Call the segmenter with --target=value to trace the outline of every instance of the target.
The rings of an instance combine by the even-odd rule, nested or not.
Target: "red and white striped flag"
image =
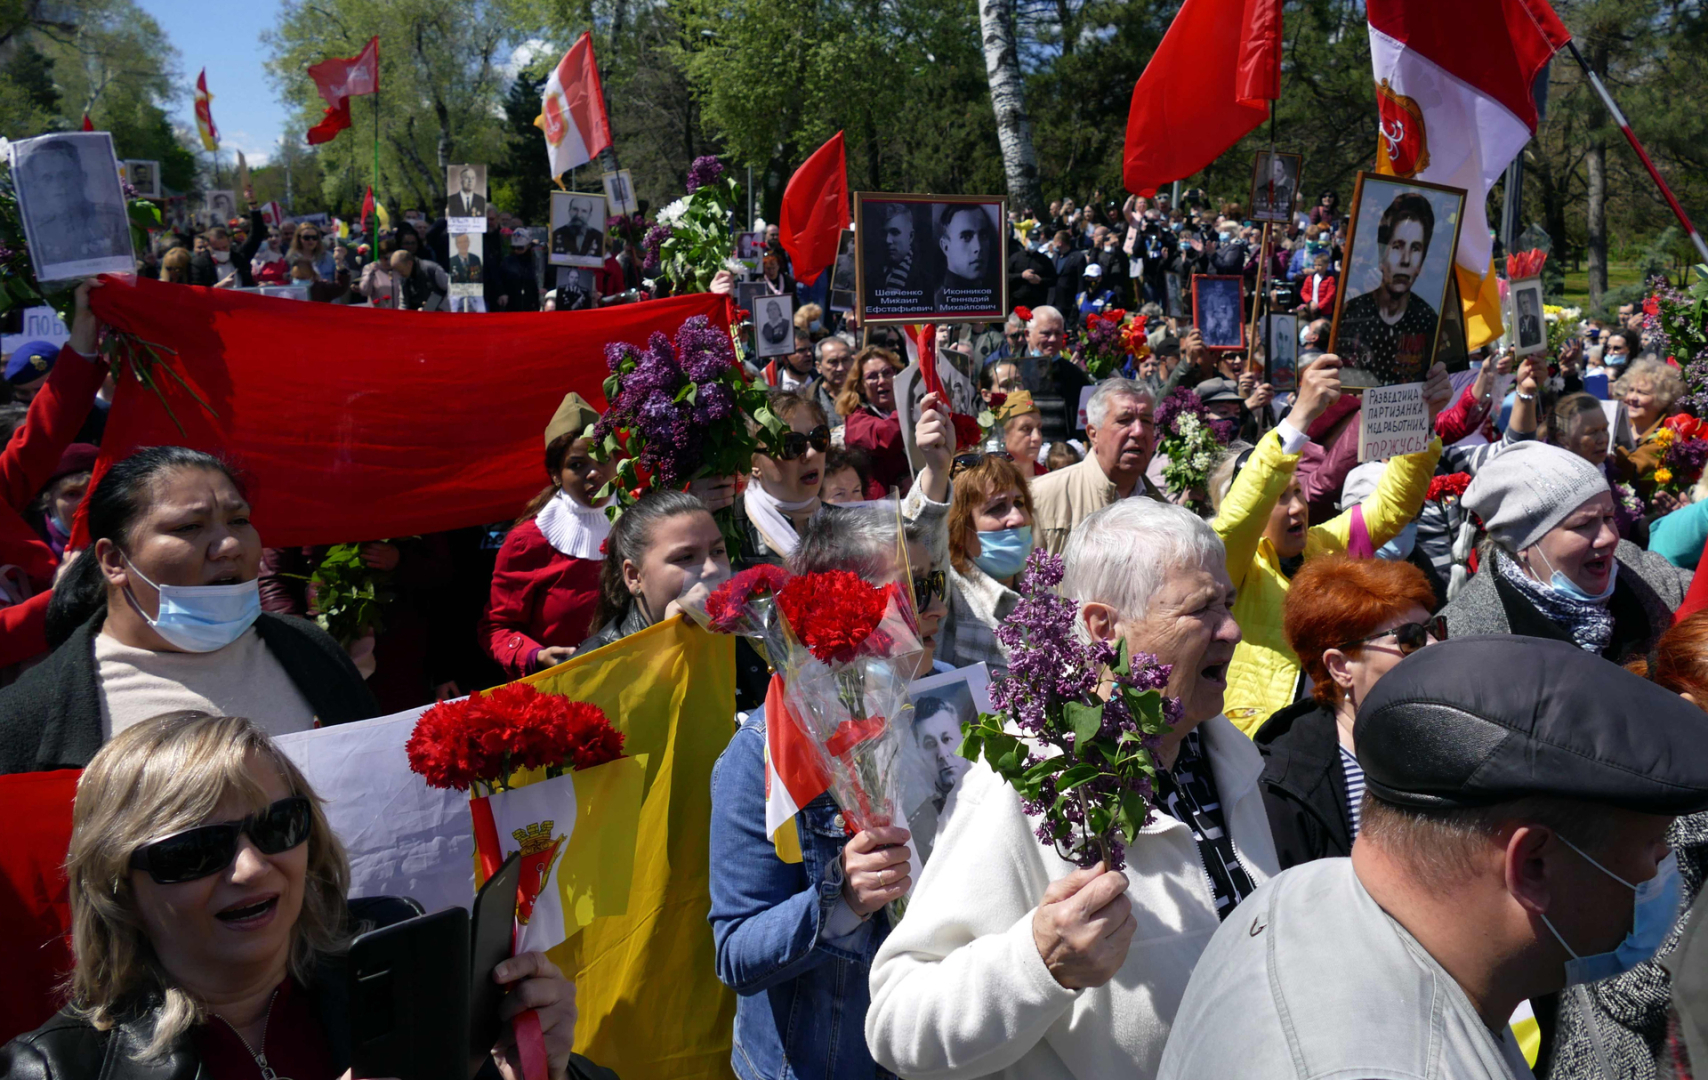
[[[612,144],[609,122],[589,32],[584,32],[556,66],[543,88],[542,113],[534,122],[545,133],[550,175],[554,178],[589,161]]]
[[[828,789],[830,780],[809,737],[787,707],[784,683],[780,676],[772,675],[765,704],[766,724],[766,834],[775,840],[778,829],[790,823],[799,810]]]
[[[1367,0],[1367,14],[1380,119],[1376,171],[1465,189],[1468,194],[1456,257],[1457,279],[1465,310],[1468,347],[1476,348],[1501,334],[1499,294],[1492,266],[1492,243],[1485,208],[1489,190],[1534,133],[1539,119],[1531,89],[1536,77],[1571,36],[1545,0]]]

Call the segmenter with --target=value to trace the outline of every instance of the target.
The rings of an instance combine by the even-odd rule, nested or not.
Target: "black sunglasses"
[[[312,823],[312,804],[306,796],[292,796],[276,801],[265,809],[240,820],[191,828],[145,845],[132,854],[130,867],[148,872],[156,883],[166,885],[196,880],[223,871],[235,860],[240,833],[248,836],[263,854],[275,855],[293,848],[307,841]]]
[[[929,605],[933,596],[947,600],[947,582],[945,570],[935,570],[922,575],[917,575],[912,578],[912,586],[916,607],[921,610]]]
[[[971,452],[959,455],[953,458],[951,476],[956,476],[983,463],[988,458],[998,458],[1010,461],[1014,460],[1012,454],[1005,450]]]
[[[780,460],[788,461],[801,458],[810,448],[824,454],[830,448],[830,430],[828,426],[821,424],[805,434],[793,431],[784,433],[780,447],[775,455]]]
[[[1343,650],[1354,648],[1390,636],[1394,637],[1396,645],[1403,656],[1408,656],[1432,642],[1438,643],[1448,640],[1448,632],[1445,617],[1439,615],[1423,622],[1403,624],[1339,646]]]

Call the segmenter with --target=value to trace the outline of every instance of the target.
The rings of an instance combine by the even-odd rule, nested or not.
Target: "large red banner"
[[[542,432],[564,394],[572,390],[603,409],[604,345],[615,340],[642,345],[655,330],[671,335],[692,315],[727,328],[727,298],[703,293],[583,312],[464,314],[410,312],[321,304],[139,279],[111,279],[91,295],[95,313],[113,328],[162,347],[160,360],[182,376],[208,406],[207,410],[164,370],[154,376],[172,412],[144,384],[122,381],[105,432],[97,480],[111,461],[151,445],[183,445],[218,453],[245,474],[257,527],[266,545],[281,547],[409,536],[513,518],[545,482]]]

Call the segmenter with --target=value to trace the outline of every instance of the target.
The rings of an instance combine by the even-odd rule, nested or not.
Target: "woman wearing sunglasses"
[[[1447,637],[1443,620],[1429,612],[1436,596],[1425,574],[1410,562],[1353,558],[1336,554],[1310,560],[1294,577],[1284,605],[1284,630],[1311,683],[1311,696],[1275,713],[1252,736],[1265,761],[1260,783],[1282,869],[1320,858],[1348,856],[1357,832],[1364,783],[1353,737],[1357,709],[1381,678],[1411,653]]]
[[[820,510],[826,454],[831,449],[831,428],[817,402],[786,391],[774,390],[769,393],[769,407],[788,427],[775,454],[755,453],[751,477],[737,505],[737,520],[745,536],[737,561],[744,567],[760,563],[783,564],[795,549],[801,528]]]
[[[59,576],[46,616],[51,655],[0,693],[0,773],[83,767],[104,743],[130,725],[166,713],[186,710],[266,716],[269,733],[279,734],[379,715],[379,706],[347,654],[328,634],[307,620],[262,612],[258,583],[262,549],[248,500],[227,466],[212,455],[181,447],[155,447],[139,451],[111,468],[86,498],[90,546]]]
[[[74,966],[66,1008],[41,1027],[0,1049],[0,1076],[132,1080],[153,1076],[199,1076],[222,1080],[326,1080],[350,1073],[347,968],[343,955],[356,932],[417,915],[413,902],[388,898],[346,901],[351,870],[307,780],[259,727],[247,719],[180,712],[132,725],[96,754],[79,779],[67,864]],[[552,1079],[561,1080],[586,1063],[570,1064],[575,1015],[574,988],[542,953],[527,953],[500,963],[490,976],[513,987],[502,1008],[506,1020],[529,1005],[538,1011]],[[504,1080],[521,1080],[520,1060],[507,1034],[492,1050]]]
[[[296,231],[286,256],[287,263],[293,268],[299,265],[308,265],[313,271],[317,280],[328,282],[335,280],[337,272],[334,258],[320,228],[311,224],[302,224]]]
[[[865,451],[872,460],[873,476],[868,498],[880,498],[896,485],[905,492],[912,481],[901,431],[893,379],[905,366],[895,352],[874,345],[858,351],[843,387],[836,400],[837,411],[844,417],[844,445]]]
[[[1482,466],[1462,497],[1463,507],[1482,521],[1486,534],[1476,573],[1442,611],[1454,636],[1510,633],[1567,640],[1617,663],[1650,649],[1671,623],[1691,576],[1663,558],[1619,538],[1611,491],[1602,469],[1569,450],[1532,440],[1504,450]]]

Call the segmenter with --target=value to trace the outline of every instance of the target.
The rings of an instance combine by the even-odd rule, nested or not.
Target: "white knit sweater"
[[[1013,1080],[1141,1078],[1153,1076],[1193,966],[1218,926],[1208,875],[1188,828],[1160,811],[1127,851],[1128,894],[1138,926],[1125,962],[1109,985],[1076,992],[1059,986],[1042,961],[1031,934],[1032,915],[1050,882],[1075,869],[1036,839],[1014,790],[981,761],[968,774],[945,810],[936,845],[900,923],[881,946],[871,970],[866,1036],[875,1061],[909,1080],[1003,1076]],[[1230,833],[1241,861],[1258,885],[1277,872],[1277,860],[1257,781],[1263,764],[1254,744],[1220,715],[1199,726]]]

